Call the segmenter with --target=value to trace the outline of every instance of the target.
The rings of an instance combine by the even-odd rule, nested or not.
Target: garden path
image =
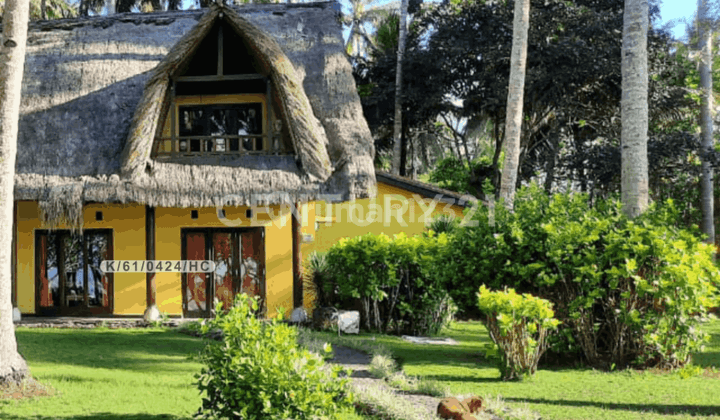
[[[334,353],[334,357],[330,362],[352,370],[351,380],[354,387],[377,387],[389,390],[395,394],[397,398],[401,398],[410,402],[414,405],[424,407],[430,414],[435,415],[440,399],[432,396],[407,393],[392,388],[386,384],[384,380],[374,378],[370,373],[368,369],[371,361],[371,357],[367,353],[357,350],[342,346],[333,346]]]

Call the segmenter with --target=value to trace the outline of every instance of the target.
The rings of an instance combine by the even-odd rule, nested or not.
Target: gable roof
[[[313,200],[328,192],[346,199],[368,197],[375,182],[372,160],[374,152],[371,136],[363,116],[350,66],[344,53],[336,2],[317,3],[249,5],[234,7],[214,5],[204,10],[139,14],[130,14],[41,22],[30,25],[23,88],[15,184],[16,200],[38,200],[46,221],[81,226],[83,202],[135,202],[153,206],[186,207],[263,204]],[[263,73],[272,80],[297,158],[282,156],[241,157],[226,165],[194,164],[154,161],[150,153],[171,77],[189,58],[218,18],[231,25],[257,59]]]

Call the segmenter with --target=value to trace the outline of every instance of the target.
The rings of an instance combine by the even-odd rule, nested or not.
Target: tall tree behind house
[[[523,111],[524,89],[527,55],[527,47],[529,23],[530,0],[515,0],[512,49],[510,61],[510,70],[506,114],[505,139],[503,146],[505,155],[500,188],[500,198],[505,200],[505,205],[512,209],[517,181],[520,152],[520,143]]]
[[[713,180],[714,176],[712,164],[709,160],[709,154],[714,150],[713,127],[712,111],[713,105],[712,78],[712,41],[713,31],[709,0],[698,0],[698,26],[701,55],[700,66],[700,85],[702,92],[702,100],[700,121],[702,137],[701,145],[702,149],[701,157],[702,163],[700,186],[701,194],[702,232],[707,235],[707,243],[715,243],[714,212],[714,193]]]
[[[396,73],[395,96],[394,128],[393,131],[393,147],[392,170],[393,174],[399,175],[405,170],[401,170],[401,163],[402,143],[401,139],[402,133],[402,63],[405,51],[406,36],[407,30],[407,18],[408,0],[402,0],[400,10],[400,22],[399,37],[397,55],[397,68]]]
[[[18,354],[12,315],[13,310],[11,298],[11,266],[13,219],[13,195],[21,90],[24,67],[29,13],[29,0],[6,0],[2,23],[3,31],[0,46],[0,384],[20,381],[28,375],[28,369],[23,357]]]
[[[648,78],[647,37],[649,21],[649,11],[648,0],[626,0],[623,19],[623,37],[621,66],[622,80],[621,118],[622,122],[621,139],[621,193],[623,210],[628,217],[633,218],[644,212],[647,208],[649,199],[647,146],[648,134]]]

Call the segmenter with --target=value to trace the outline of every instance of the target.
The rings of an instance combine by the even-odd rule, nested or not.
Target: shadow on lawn
[[[99,412],[97,413],[82,415],[70,415],[66,417],[51,416],[53,417],[41,416],[34,417],[16,416],[12,415],[9,417],[2,416],[3,420],[191,420],[193,417],[180,417],[172,415],[162,414],[156,414],[138,413],[128,414],[106,413]]]
[[[504,400],[509,401],[564,406],[585,407],[592,406],[605,409],[614,410],[621,410],[641,412],[653,412],[662,415],[689,415],[698,416],[717,415],[720,411],[720,405],[673,405],[651,404],[637,404],[613,403],[586,401],[564,400],[551,400],[539,398],[519,398],[505,397]]]
[[[189,355],[196,353],[203,345],[200,340],[171,331],[155,331],[138,334],[117,332],[119,330],[100,331],[67,329],[62,331],[44,332],[29,330],[17,331],[18,350],[29,363],[63,364],[95,368],[118,369],[148,372],[175,371],[178,364],[187,364]]]

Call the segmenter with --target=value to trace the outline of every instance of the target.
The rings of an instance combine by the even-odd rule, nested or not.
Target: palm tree
[[[3,42],[0,48],[0,384],[18,382],[28,375],[27,365],[18,352],[13,323],[11,295],[11,254],[12,232],[15,227],[13,223],[13,194],[21,88],[24,67],[29,13],[29,0],[6,0],[3,16]]]
[[[628,217],[633,218],[644,212],[648,205],[649,198],[647,149],[648,127],[648,81],[647,36],[649,21],[649,14],[648,0],[625,0],[621,69],[622,77],[621,117],[622,121],[621,140],[621,191],[623,210]]]
[[[707,157],[714,149],[712,110],[713,105],[712,80],[712,38],[713,34],[708,0],[698,0],[698,26],[700,38],[701,59],[700,66],[700,85],[702,92],[701,121],[702,139],[702,164],[700,185],[701,189],[702,232],[707,235],[707,242],[712,244],[715,242],[713,169],[712,164]]]
[[[348,54],[357,56],[363,55],[364,49],[361,45],[368,46],[376,50],[376,45],[374,40],[367,32],[364,25],[367,23],[375,23],[383,17],[387,12],[382,9],[374,8],[380,0],[350,0],[351,9],[350,14],[344,16],[342,20],[344,24],[350,26],[350,33],[345,47]]]
[[[396,175],[400,175],[404,172],[404,168],[400,168],[401,164],[402,144],[401,138],[402,134],[402,110],[401,106],[402,84],[402,62],[405,51],[408,0],[402,0],[400,11],[400,21],[399,36],[397,54],[397,67],[396,74],[395,97],[394,129],[393,134],[393,149],[392,172]]]
[[[523,109],[525,73],[526,65],[529,22],[530,0],[515,0],[513,28],[513,38],[510,65],[508,96],[506,114],[505,137],[503,148],[505,154],[500,189],[500,198],[504,200],[506,207],[512,210],[517,181],[520,151],[520,145]]]

